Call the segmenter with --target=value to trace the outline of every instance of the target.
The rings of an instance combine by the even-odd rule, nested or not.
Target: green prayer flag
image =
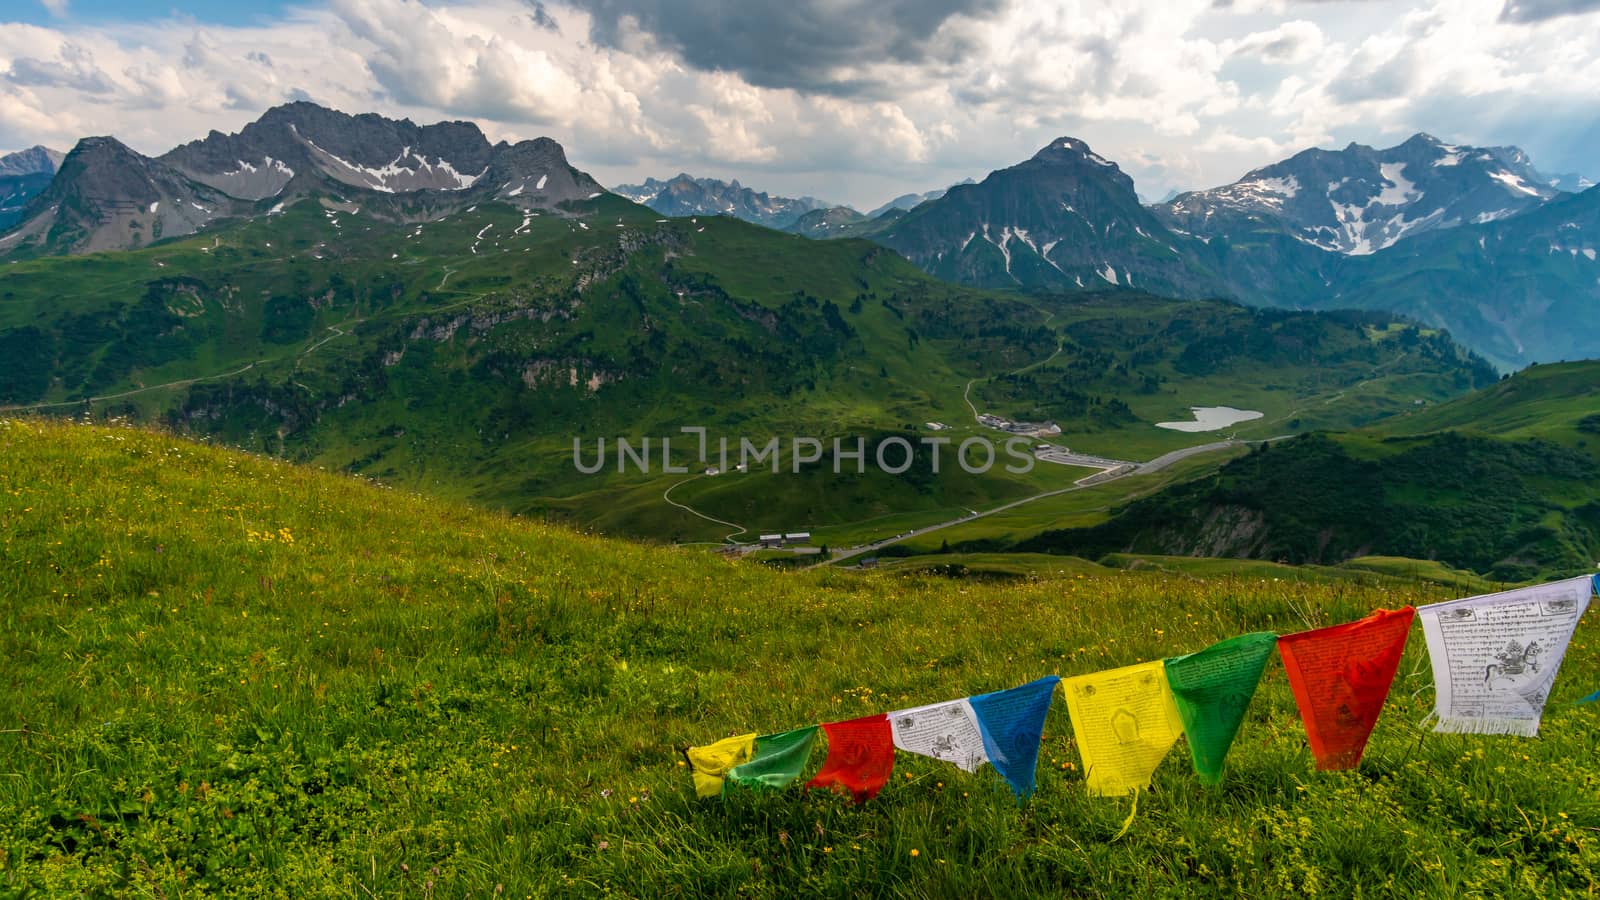
[[[1186,734],[1196,772],[1203,783],[1215,784],[1221,781],[1224,758],[1241,724],[1267,660],[1276,646],[1277,636],[1270,633],[1251,633],[1226,640],[1194,653],[1165,660],[1165,670]]]
[[[787,786],[799,776],[808,761],[817,731],[817,725],[785,732],[757,737],[754,756],[747,762],[732,769],[727,776],[727,781],[749,788],[768,788],[779,789]]]

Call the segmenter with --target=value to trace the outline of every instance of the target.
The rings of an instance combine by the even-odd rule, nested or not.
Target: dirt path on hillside
[[[662,493],[662,499],[670,505],[682,509],[691,514],[705,520],[732,527],[738,529],[724,537],[723,543],[734,543],[734,535],[748,533],[749,529],[736,523],[716,518],[700,512],[688,505],[674,500],[669,496],[673,490],[678,487],[706,476],[701,474],[677,482],[665,489]]]

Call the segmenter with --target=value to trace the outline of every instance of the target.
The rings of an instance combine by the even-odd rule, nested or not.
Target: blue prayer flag
[[[1008,690],[972,696],[969,701],[978,721],[984,747],[992,765],[1008,782],[1019,799],[1029,797],[1035,789],[1035,771],[1044,725],[1059,677],[1051,675]]]

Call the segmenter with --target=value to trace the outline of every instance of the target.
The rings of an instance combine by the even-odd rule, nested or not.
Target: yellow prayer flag
[[[733,768],[749,761],[753,754],[757,733],[751,733],[721,740],[706,746],[689,748],[686,752],[687,759],[693,768],[693,777],[698,797],[716,797],[722,790],[724,776]]]
[[[1161,660],[1063,680],[1069,714],[1082,758],[1089,793],[1120,797],[1147,787],[1154,772],[1184,729]]]

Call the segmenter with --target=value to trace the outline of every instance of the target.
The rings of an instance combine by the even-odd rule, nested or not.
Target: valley
[[[353,0],[178,7],[43,0],[0,12],[0,897],[651,898],[1592,897],[1600,887],[1600,603],[1600,100],[1600,5],[1584,2],[1127,4]]]
[[[933,279],[870,241],[809,241],[724,216],[671,218],[603,191],[528,207],[519,198],[441,195],[425,220],[359,182],[336,187],[346,166],[259,214],[130,251],[12,258],[0,296],[0,344],[20,363],[0,374],[0,396],[12,410],[142,421],[427,492],[603,531],[676,543],[709,544],[770,531],[811,531],[819,542],[868,546],[906,531],[1074,488],[1093,459],[1145,461],[1221,437],[1244,440],[1361,424],[1489,383],[1494,373],[1439,333],[1375,313],[1318,314],[1249,309],[1221,301],[1171,300],[1132,290],[1034,294],[958,286]],[[982,425],[979,413],[1058,429],[1035,441],[1032,471],[972,473],[919,458],[910,473],[834,473],[833,454],[778,470],[727,472],[694,478],[608,465],[591,475],[577,470],[578,448],[620,439],[661,442],[694,425],[713,442],[805,437],[821,442],[1002,442],[1011,435]],[[231,142],[275,148],[274,124],[317,149],[350,139],[311,130],[372,125],[298,107],[271,114]],[[1262,414],[1219,433],[1189,435],[1155,427],[1195,406],[1240,406]]]

